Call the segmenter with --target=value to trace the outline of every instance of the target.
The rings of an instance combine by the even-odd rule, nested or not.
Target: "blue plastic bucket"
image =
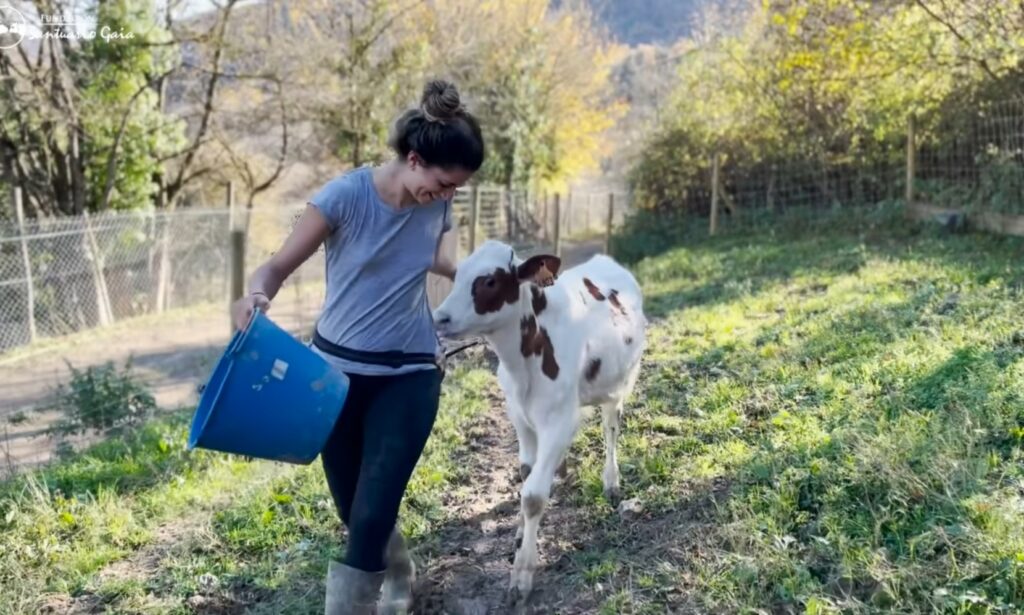
[[[236,332],[204,388],[192,422],[188,446],[299,464],[309,464],[320,453],[341,412],[349,387],[349,380],[345,374],[333,368],[319,355],[256,310],[245,330]]]

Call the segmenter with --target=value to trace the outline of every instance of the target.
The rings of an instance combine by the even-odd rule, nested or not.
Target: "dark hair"
[[[475,172],[481,167],[485,156],[483,136],[478,121],[462,106],[457,88],[449,82],[435,79],[425,86],[419,108],[411,109],[402,114],[395,123],[389,144],[403,159],[414,150],[427,165],[447,168],[458,167]]]

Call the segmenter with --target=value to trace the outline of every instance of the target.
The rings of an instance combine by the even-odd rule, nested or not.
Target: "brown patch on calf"
[[[527,358],[536,355],[542,356],[541,372],[554,381],[557,377],[560,370],[554,356],[554,350],[549,335],[544,327],[539,328],[534,315],[521,318],[521,354]]]
[[[596,285],[588,278],[583,278],[584,284],[590,294],[597,300],[602,301],[606,299],[604,295]]]
[[[619,311],[623,316],[626,316],[626,311],[621,303],[618,298],[618,291],[613,288],[609,296],[609,301],[613,307]]]
[[[520,281],[529,280],[543,287],[550,286],[554,284],[561,265],[561,258],[551,255],[535,255],[518,266],[516,273]]]
[[[478,277],[474,279],[471,290],[473,299],[474,308],[477,314],[484,314],[499,311],[506,304],[514,304],[519,298],[519,282],[516,276],[508,270],[497,268],[493,274]]]
[[[540,495],[528,495],[523,501],[523,508],[525,517],[530,518],[537,517],[543,512],[545,501]]]
[[[585,373],[586,380],[590,382],[594,381],[598,374],[601,366],[601,358],[592,358],[588,364],[587,369]]]
[[[531,286],[532,304],[533,311],[535,315],[539,315],[547,306],[547,300],[544,292],[537,285]]]

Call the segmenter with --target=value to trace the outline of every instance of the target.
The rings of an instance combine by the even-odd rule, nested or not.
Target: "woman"
[[[410,606],[413,566],[396,523],[401,498],[431,430],[438,407],[442,375],[434,357],[439,349],[426,294],[427,271],[454,279],[455,265],[442,257],[440,247],[451,227],[451,200],[457,187],[467,182],[483,163],[484,145],[478,122],[462,107],[456,87],[444,81],[433,81],[425,87],[420,107],[403,113],[396,121],[390,143],[397,156],[383,166],[358,168],[328,182],[310,202],[281,249],[251,276],[248,295],[231,306],[235,326],[244,328],[255,307],[266,311],[285,279],[326,241],[327,284],[325,302],[314,334],[313,349],[350,377],[350,388],[342,414],[321,454],[327,484],[349,537],[345,561],[329,564],[325,613],[329,615],[373,613],[379,604],[380,613],[400,611]]]

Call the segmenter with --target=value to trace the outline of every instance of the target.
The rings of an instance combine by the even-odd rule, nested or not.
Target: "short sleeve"
[[[328,182],[310,199],[309,204],[315,207],[325,217],[332,232],[336,231],[339,227],[350,225],[355,198],[354,182],[350,176],[341,176]]]

